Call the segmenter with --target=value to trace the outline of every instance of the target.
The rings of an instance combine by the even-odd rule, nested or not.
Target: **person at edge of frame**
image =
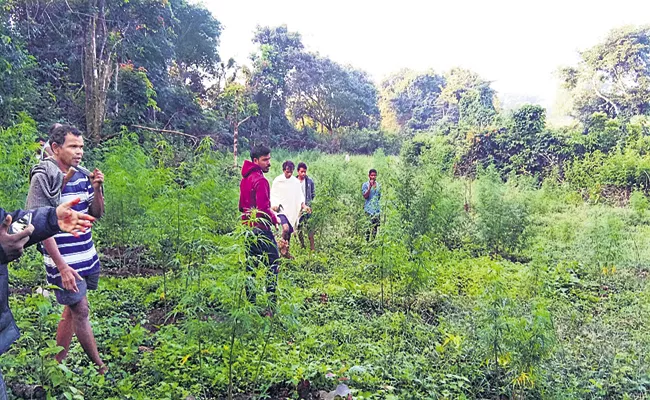
[[[94,217],[73,211],[73,207],[79,203],[81,199],[77,198],[69,202],[60,205],[56,208],[52,207],[44,207],[26,211],[20,210],[9,213],[0,208],[0,218],[3,222],[0,226],[0,354],[5,353],[9,348],[20,336],[20,332],[14,320],[13,315],[9,307],[8,269],[7,264],[21,256],[25,248],[41,241],[61,231],[65,231],[75,235],[85,232],[91,225]],[[24,226],[22,230],[14,233],[12,227],[12,221],[20,222],[21,218],[30,215],[31,219],[28,225]],[[4,380],[0,371],[0,400],[7,400],[7,395]]]

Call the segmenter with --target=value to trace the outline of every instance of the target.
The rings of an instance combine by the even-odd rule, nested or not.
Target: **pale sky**
[[[250,54],[255,48],[250,40],[256,25],[287,25],[289,30],[299,32],[307,49],[325,55],[342,64],[348,64],[368,72],[378,82],[385,76],[402,68],[421,70],[432,68],[439,73],[456,66],[474,70],[484,78],[493,81],[493,87],[501,94],[537,97],[544,106],[553,106],[558,84],[553,74],[559,66],[576,64],[579,52],[601,41],[610,29],[629,24],[639,25],[650,23],[650,0],[558,0],[536,1],[517,0],[395,1],[341,0],[316,1],[302,0],[202,0],[204,4],[224,26],[219,53],[222,59],[234,58],[240,63],[248,63]]]

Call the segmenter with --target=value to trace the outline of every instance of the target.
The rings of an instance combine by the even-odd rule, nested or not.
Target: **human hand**
[[[62,187],[63,189],[66,185],[72,178],[76,172],[75,169],[71,168],[69,168],[64,177],[62,185]]]
[[[77,293],[79,290],[77,284],[77,280],[83,280],[79,274],[72,268],[68,265],[64,265],[66,266],[59,270],[61,275],[62,284],[64,289]]]
[[[10,234],[9,231],[12,221],[11,215],[7,215],[0,228],[0,245],[2,248],[8,261],[10,261],[18,258],[22,255],[24,246],[26,245],[29,240],[30,235],[34,232],[34,226],[30,224],[22,231],[14,234]]]
[[[102,185],[104,182],[104,176],[102,172],[98,169],[96,167],[90,176],[92,185],[94,190],[99,190]]]
[[[96,219],[89,215],[83,214],[73,210],[72,207],[80,202],[80,198],[76,198],[69,202],[59,205],[56,210],[59,228],[63,231],[71,233],[75,237],[79,237],[79,232],[83,233],[92,226],[92,222]]]

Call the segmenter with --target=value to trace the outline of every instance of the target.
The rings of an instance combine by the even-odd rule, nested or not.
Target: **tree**
[[[35,102],[38,95],[34,87],[34,83],[30,73],[34,66],[33,60],[24,48],[17,33],[13,30],[10,20],[10,14],[6,12],[5,1],[0,0],[0,126],[8,126],[14,119],[17,113],[23,111],[33,111]]]
[[[441,113],[437,106],[437,100],[445,85],[444,78],[432,71],[418,73],[411,70],[403,70],[386,78],[380,85],[380,107],[382,115],[382,125],[391,130],[410,129],[416,131],[430,130],[441,117]]]
[[[421,131],[427,131],[446,124],[471,126],[481,128],[488,126],[493,122],[497,114],[495,103],[495,92],[490,86],[490,82],[484,80],[472,71],[455,68],[441,76],[432,71],[420,73],[409,70],[403,70],[390,76],[382,82],[380,105],[382,112],[382,123],[385,127],[402,130]]]
[[[115,100],[120,110],[116,114],[115,127],[126,126],[130,126],[144,122],[147,116],[148,111],[158,109],[157,104],[155,99],[157,95],[150,80],[148,78],[146,69],[143,67],[135,68],[132,63],[120,64],[119,97]]]
[[[86,130],[89,136],[96,145],[101,139],[102,128],[106,113],[106,102],[110,83],[112,76],[115,53],[114,43],[109,42],[109,32],[106,20],[106,0],[90,0],[89,8],[84,27],[83,78],[86,97],[85,102]]]
[[[225,87],[218,97],[218,108],[223,117],[228,121],[233,133],[233,149],[234,165],[238,166],[238,139],[240,126],[254,116],[258,114],[258,108],[257,104],[253,102],[251,94],[247,87],[237,82],[231,81]]]
[[[484,80],[477,74],[471,71],[459,68],[454,68],[444,75],[445,81],[445,85],[438,98],[437,105],[442,113],[441,119],[456,123],[463,119],[469,123],[478,125],[483,124],[492,116],[496,114],[496,109],[494,104],[495,92],[490,86],[490,82]],[[461,105],[462,99],[466,96],[470,96]],[[461,116],[461,107],[463,112]]]
[[[649,114],[650,108],[650,50],[650,26],[628,27],[612,30],[604,41],[581,53],[581,61],[577,67],[563,67],[559,72],[565,88],[570,90],[574,98],[574,116],[583,122],[587,121],[594,112],[605,112],[610,118],[621,117],[627,119],[635,115]]]
[[[178,129],[189,129],[202,124],[205,117],[198,100],[206,94],[204,83],[219,61],[217,49],[222,26],[206,9],[183,0],[41,0],[28,1],[11,0],[11,20],[38,64],[35,73],[37,83],[43,91],[49,94],[50,106],[57,109],[59,116],[34,116],[43,119],[67,120],[75,125],[85,125],[94,142],[101,138],[100,130],[105,118],[115,121],[124,120],[120,114],[127,111],[119,105],[123,103],[120,64],[132,64],[135,69],[144,68],[157,94],[158,110],[147,114],[148,122]]]
[[[609,153],[619,144],[622,148],[625,141],[626,135],[620,120],[616,118],[612,119],[604,112],[595,112],[585,122],[585,131],[574,136],[576,144],[582,147],[584,152],[592,152],[598,150],[603,153]]]
[[[332,137],[339,128],[347,127],[366,128],[375,124],[379,115],[377,104],[377,90],[365,72],[342,66],[326,58],[314,54],[304,53],[299,63],[291,74],[289,83],[290,95],[288,102],[290,112],[295,121],[300,121],[303,125],[308,124],[327,130]]]
[[[489,126],[494,120],[497,114],[493,101],[494,96],[494,92],[487,84],[482,86],[468,90],[461,97],[458,106],[459,122],[471,126],[481,128]]]
[[[297,61],[303,52],[304,47],[299,33],[289,31],[286,25],[275,27],[262,27],[258,26],[254,35],[253,42],[259,45],[258,51],[252,55],[253,67],[250,82],[254,92],[255,101],[258,103],[260,112],[256,122],[260,131],[265,132],[267,136],[272,134],[272,123],[274,118],[280,122],[280,133],[284,130],[286,119],[285,113],[286,101],[289,91],[287,85],[289,74],[296,66]]]
[[[175,35],[174,46],[177,63],[185,70],[193,68],[213,73],[216,65],[220,60],[217,52],[222,26],[206,8],[194,5],[181,0],[173,0],[173,8],[174,22],[173,27]]]
[[[158,104],[161,110],[160,117],[166,126],[198,133],[211,132],[218,130],[202,108],[209,95],[206,83],[212,80],[219,71],[220,59],[218,48],[220,36],[223,28],[219,21],[203,6],[183,0],[172,0],[170,3],[172,19],[170,39],[172,52],[172,56],[160,70],[162,76],[158,79],[151,79],[158,92]],[[150,74],[151,69],[147,68]]]
[[[540,177],[554,167],[558,166],[567,158],[569,149],[565,138],[545,129],[546,111],[542,106],[527,104],[512,112],[507,127],[496,128],[492,127],[484,128],[478,134],[472,135],[470,145],[462,156],[456,167],[462,174],[471,175],[475,173],[477,164],[486,167],[493,165],[505,178],[512,172],[519,174],[531,174]]]
[[[32,2],[13,1],[11,10],[12,17],[25,40],[30,53],[35,56],[41,71],[39,78],[40,84],[51,88],[60,103],[71,109],[64,109],[65,117],[76,124],[85,124],[87,133],[95,144],[101,139],[101,132],[107,110],[107,100],[113,75],[118,72],[118,53],[134,47],[128,39],[141,29],[156,29],[164,23],[166,0],[135,0],[127,2],[112,0],[55,0],[51,1],[37,0]],[[77,110],[79,103],[83,104],[82,110]],[[83,93],[85,97],[78,99],[79,93]]]
[[[532,138],[545,129],[546,119],[546,111],[542,106],[529,104],[521,107],[513,112],[512,121],[512,131],[518,133],[519,137]]]

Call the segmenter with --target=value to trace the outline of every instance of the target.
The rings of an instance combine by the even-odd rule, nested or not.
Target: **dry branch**
[[[132,127],[151,131],[163,133],[168,133],[180,135],[191,138],[194,141],[198,142],[199,138],[196,136],[188,134],[183,132],[172,130],[154,128],[138,125],[132,125]]]

